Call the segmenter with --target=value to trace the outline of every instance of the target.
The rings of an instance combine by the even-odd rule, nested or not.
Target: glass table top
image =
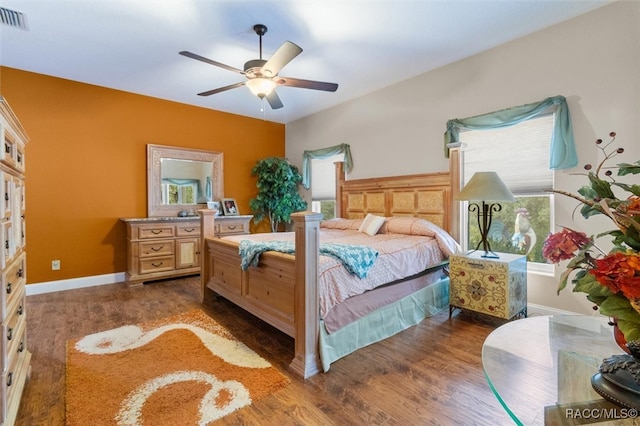
[[[624,352],[614,341],[612,328],[604,316],[556,315],[529,317],[504,324],[492,332],[485,340],[482,351],[483,368],[490,387],[502,405],[518,425],[545,425],[545,408],[570,407],[575,403],[596,402],[607,403],[591,387],[591,376],[596,373],[603,359]],[[571,412],[564,409],[563,416]]]

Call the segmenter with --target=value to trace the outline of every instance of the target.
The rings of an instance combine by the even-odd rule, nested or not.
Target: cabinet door
[[[186,238],[176,240],[176,269],[194,267],[198,267],[200,264],[200,238]]]

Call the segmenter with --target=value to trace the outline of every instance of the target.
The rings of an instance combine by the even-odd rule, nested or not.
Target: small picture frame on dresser
[[[236,201],[232,198],[224,198],[220,201],[222,201],[222,206],[223,212],[225,216],[235,216],[239,215],[239,214]]]
[[[208,201],[207,204],[207,208],[209,209],[216,210],[216,212],[215,216],[223,215],[222,214],[221,204],[220,201]]]

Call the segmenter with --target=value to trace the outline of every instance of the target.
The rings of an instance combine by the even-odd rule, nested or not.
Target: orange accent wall
[[[211,110],[4,67],[0,67],[0,93],[7,101],[24,127],[31,140],[26,149],[26,208],[27,283],[36,283],[122,272],[126,270],[126,232],[120,217],[147,217],[146,177],[146,145],[150,143],[164,145],[220,151],[224,153],[224,196],[236,198],[241,213],[249,214],[248,201],[256,195],[255,179],[249,173],[256,161],[269,156],[285,156],[285,125]],[[52,272],[50,262],[55,259],[61,260],[61,270]]]

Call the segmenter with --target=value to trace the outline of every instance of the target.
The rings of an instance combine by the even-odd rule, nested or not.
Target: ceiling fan
[[[260,40],[260,59],[255,59],[245,62],[243,70],[215,61],[187,51],[182,51],[178,54],[194,59],[234,72],[244,75],[247,80],[197,94],[201,96],[207,96],[211,95],[246,85],[250,91],[261,99],[266,98],[272,109],[282,109],[283,105],[275,90],[276,85],[335,92],[339,84],[278,76],[279,71],[298,55],[302,52],[301,48],[292,42],[286,41],[282,44],[269,60],[262,59],[262,37],[267,31],[267,26],[257,23],[253,28]]]

